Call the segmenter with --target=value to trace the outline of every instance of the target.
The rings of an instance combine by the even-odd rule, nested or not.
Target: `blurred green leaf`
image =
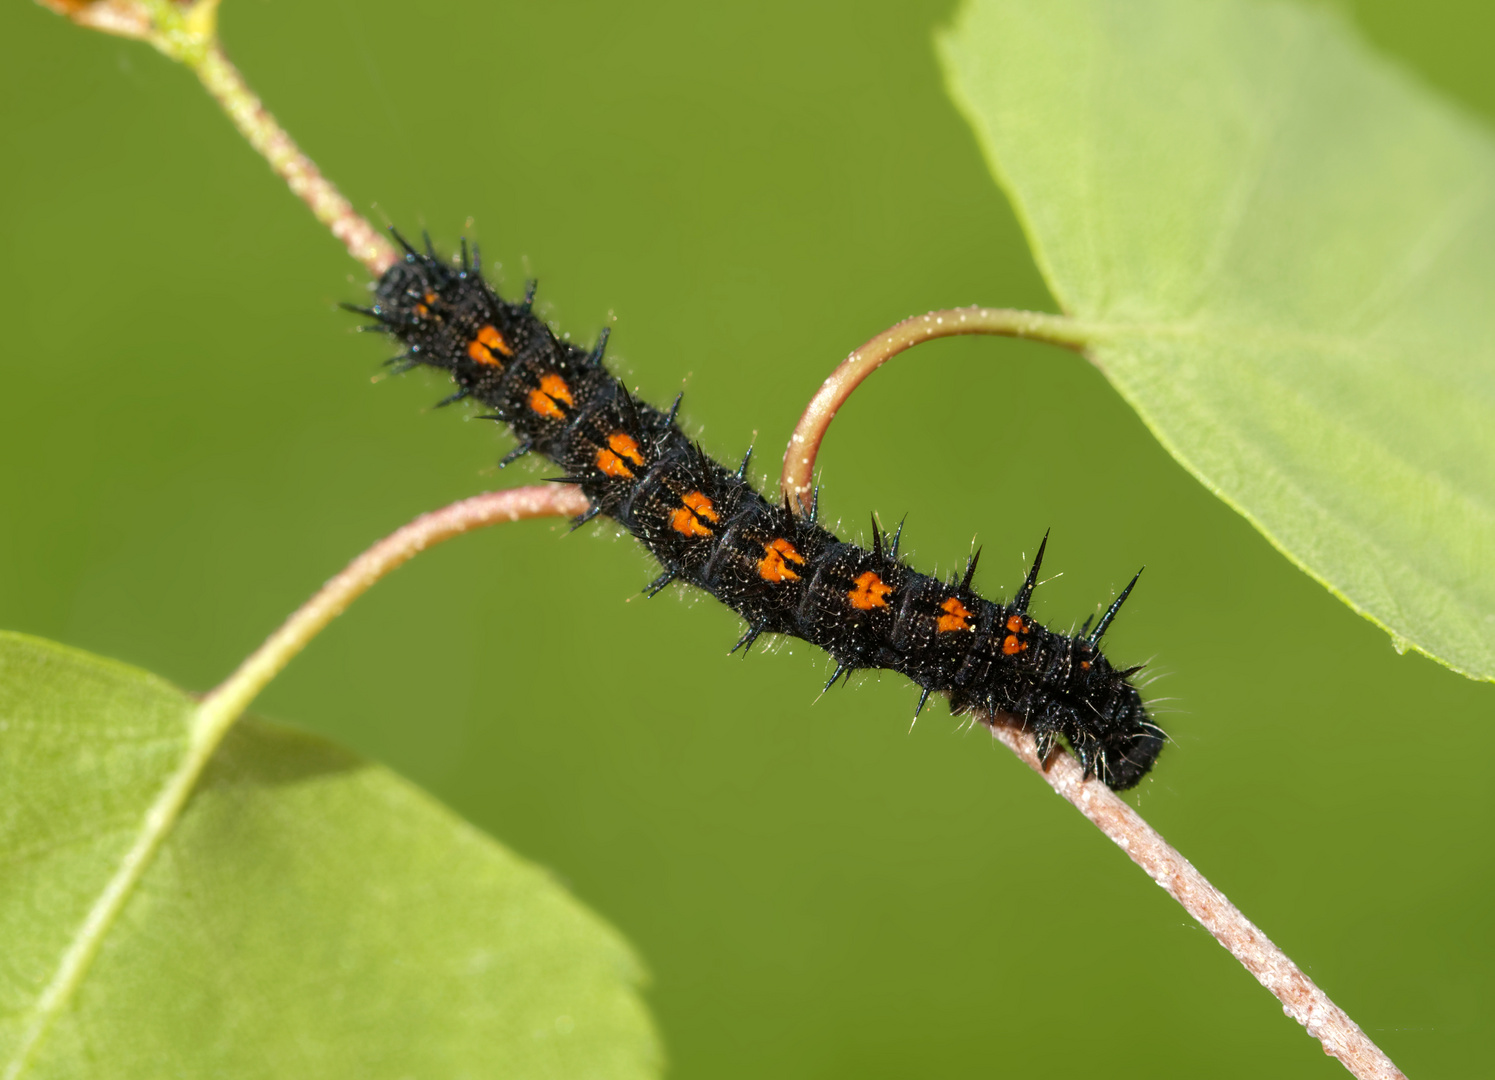
[[[1307,572],[1392,635],[1470,677],[1495,680],[1495,151],[1488,133],[1372,52],[1329,10],[1280,4],[1184,0],[975,0],[940,41],[949,85],[1024,224],[1041,270],[1064,311],[1096,327],[1091,357],[1175,457]],[[1097,446],[1097,480],[1125,484],[1104,472],[1104,446]]]
[[[89,915],[141,834],[148,810],[184,758],[195,702],[148,673],[32,638],[0,633],[0,939],[0,1076],[650,1077],[659,1071],[657,1040],[636,989],[643,975],[625,942],[549,878],[387,771],[315,738],[255,721],[242,721],[221,746],[117,917],[97,929],[97,953],[71,986],[58,987],[63,957],[86,941]],[[39,1030],[46,1000],[59,1005]]]

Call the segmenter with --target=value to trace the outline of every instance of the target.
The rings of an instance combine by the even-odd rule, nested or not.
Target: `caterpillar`
[[[590,505],[573,527],[605,514],[642,542],[663,570],[644,590],[652,597],[677,580],[700,588],[738,612],[748,627],[731,651],[748,650],[763,633],[796,636],[827,651],[837,664],[826,688],[857,669],[883,668],[901,672],[921,688],[916,717],[934,692],[948,696],[952,713],[1008,713],[1035,737],[1040,760],[1046,761],[1062,736],[1085,770],[1118,791],[1135,786],[1153,765],[1167,736],[1150,718],[1132,678],[1141,668],[1115,669],[1098,645],[1137,582],[1134,576],[1096,623],[1070,636],[1046,628],[1027,615],[1047,544],[1047,534],[1021,587],[1007,604],[986,600],[971,589],[980,551],[969,558],[963,575],[944,580],[917,572],[898,558],[902,526],[886,535],[873,517],[870,549],[841,540],[818,523],[814,504],[806,511],[764,498],[747,480],[751,448],[735,470],[713,460],[676,423],[681,397],[665,412],[636,399],[603,365],[607,328],[590,351],[562,339],[533,312],[534,281],[518,304],[504,301],[482,275],[480,254],[462,241],[460,262],[442,261],[428,240],[422,253],[394,232],[405,253],[376,283],[372,307],[345,305],[403,344],[405,352],[388,362],[402,372],[423,364],[449,372],[457,388],[441,405],[472,398],[493,411],[485,417],[507,425],[518,442],[500,466],[535,451],[566,471],[557,481],[579,485]]]

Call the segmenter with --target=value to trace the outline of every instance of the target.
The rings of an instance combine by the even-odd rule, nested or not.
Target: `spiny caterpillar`
[[[615,519],[656,557],[664,571],[646,590],[651,597],[678,578],[707,592],[743,616],[748,628],[732,651],[749,648],[762,633],[788,634],[825,649],[837,663],[826,689],[844,674],[863,668],[888,668],[904,674],[923,689],[915,716],[933,692],[948,695],[952,712],[1010,713],[1036,738],[1039,756],[1045,762],[1061,735],[1086,770],[1117,790],[1135,786],[1152,766],[1166,740],[1129,680],[1140,668],[1114,669],[1097,645],[1136,583],[1135,576],[1094,627],[1071,637],[1044,628],[1026,615],[1043,559],[1046,537],[1021,588],[1006,605],[987,601],[970,588],[978,560],[971,556],[962,577],[946,581],[913,571],[897,557],[901,529],[885,537],[873,519],[871,550],[841,541],[807,514],[763,498],[746,480],[751,449],[735,471],[712,460],[676,423],[680,397],[666,413],[636,399],[602,364],[607,329],[590,351],[559,339],[532,311],[534,282],[520,304],[504,302],[482,276],[480,258],[463,244],[459,266],[417,251],[396,234],[406,253],[378,282],[372,308],[353,307],[407,347],[398,370],[425,365],[449,371],[458,389],[442,405],[472,397],[513,430],[518,443],[502,465],[534,450],[566,470],[562,482],[579,485],[591,505],[572,525],[576,527],[602,513]]]

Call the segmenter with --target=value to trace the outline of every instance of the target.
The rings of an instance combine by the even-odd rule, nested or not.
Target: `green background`
[[[736,618],[696,597],[637,598],[651,568],[631,541],[539,522],[464,537],[417,560],[357,604],[273,685],[257,708],[382,759],[563,879],[636,942],[655,975],[651,996],[677,1077],[1065,1076],[1099,1067],[1114,1076],[1343,1075],[1238,966],[1114,848],[1006,753],[932,708],[909,734],[913,687],[875,675],[816,699],[830,665],[803,645],[728,660]],[[908,313],[970,302],[1053,309],[1013,219],[941,88],[929,37],[951,3],[624,5],[227,0],[226,47],[283,122],[361,209],[451,245],[468,221],[511,292],[534,273],[550,318],[585,341],[614,315],[613,365],[656,402],[686,389],[685,418],[711,450],[732,458],[756,435],[766,475],[810,392],[846,351]],[[0,396],[0,623],[145,666],[195,690],[207,689],[354,553],[418,513],[471,493],[547,475],[541,466],[493,472],[507,440],[429,405],[445,391],[426,373],[369,385],[387,351],[334,306],[363,296],[364,275],[286,193],[182,71],[140,45],[86,33],[26,2],[0,7],[0,157],[8,321]],[[1109,644],[1118,661],[1150,660],[1174,744],[1132,801],[1414,1075],[1468,1075],[1487,1062],[1495,994],[1493,689],[1407,655],[1298,572],[1167,457],[1099,376],[1071,353],[1013,342],[968,339],[928,345],[878,374],[841,415],[822,458],[827,514],[864,534],[867,509],[910,518],[906,539],[921,569],[950,569],[979,539],[987,592],[1011,591],[1045,527],[1054,529],[1038,614],[1064,626],[1149,565]],[[1495,113],[1488,59],[1495,18],[1477,3],[1381,3],[1349,5],[1372,39],[1488,121]]]

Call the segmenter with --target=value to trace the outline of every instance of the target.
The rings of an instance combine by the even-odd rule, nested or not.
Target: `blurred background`
[[[740,627],[724,607],[674,591],[644,603],[649,561],[614,529],[533,522],[457,539],[398,571],[313,644],[258,702],[260,713],[325,734],[392,766],[561,879],[634,940],[654,975],[650,996],[677,1077],[1067,1076],[1100,1066],[1112,1076],[1344,1076],[1207,934],[1010,754],[932,706],[910,732],[916,690],[898,677],[866,675],[821,697],[828,660],[802,643],[727,658]],[[776,475],[784,440],[813,389],[848,350],[909,313],[971,303],[1054,310],[1013,218],[943,90],[930,41],[953,3],[525,4],[484,0],[227,0],[221,21],[226,48],[273,111],[361,210],[450,247],[466,229],[512,294],[537,275],[546,316],[584,342],[611,323],[613,367],[657,403],[685,389],[684,420],[711,451],[731,459],[756,439],[760,479]],[[494,470],[510,443],[491,426],[430,405],[447,391],[427,372],[371,384],[389,350],[335,305],[365,298],[366,278],[232,130],[189,75],[143,46],[82,31],[28,2],[0,7],[3,284],[9,311],[0,395],[0,623],[154,669],[193,691],[211,687],[348,558],[416,514],[473,493],[553,474],[541,464]],[[879,373],[840,416],[821,461],[828,519],[865,538],[869,510],[908,521],[904,544],[921,570],[948,570],[984,543],[980,587],[1010,594],[1045,529],[1053,528],[1038,616],[1067,628],[1149,566],[1108,643],[1119,663],[1148,661],[1173,745],[1131,801],[1313,976],[1412,1075],[1469,1075],[1487,1063],[1495,992],[1495,854],[1495,690],[1407,654],[1290,565],[1168,457],[1098,374],[1070,352],[1008,341],[968,339],[928,344]],[[1361,0],[1345,6],[1373,42],[1487,123],[1495,114],[1489,5]]]

